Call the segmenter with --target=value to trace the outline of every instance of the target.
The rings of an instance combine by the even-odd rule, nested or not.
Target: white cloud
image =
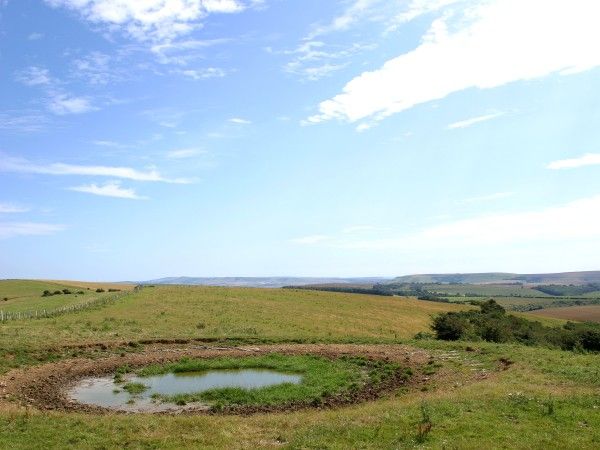
[[[34,32],[34,33],[29,34],[27,39],[31,41],[39,40],[45,36],[41,33]]]
[[[455,129],[466,128],[476,124],[494,119],[503,115],[505,113],[500,112],[494,113],[475,117],[455,122],[448,125],[446,129]]]
[[[0,213],[23,213],[29,211],[29,209],[21,206],[10,203],[4,203],[0,202]]]
[[[469,7],[462,10],[462,14],[447,14],[435,20],[417,48],[388,61],[379,69],[361,74],[346,84],[341,93],[319,104],[318,113],[308,118],[310,122],[316,123],[334,119],[352,122],[366,119],[379,120],[422,103],[444,98],[450,94],[470,88],[489,89],[520,80],[530,80],[553,74],[569,74],[587,70],[600,65],[600,54],[595,43],[600,41],[600,28],[596,25],[600,11],[600,3],[594,0],[487,0],[482,2],[469,2]]]
[[[333,18],[328,24],[316,26],[306,39],[313,39],[318,36],[325,34],[347,30],[354,24],[363,18],[370,12],[373,6],[380,2],[380,0],[354,0],[352,4],[344,11],[339,15]]]
[[[85,80],[92,85],[103,85],[120,79],[122,75],[110,67],[111,57],[108,55],[100,52],[94,51],[80,58],[76,59],[72,62],[73,67],[72,74],[75,78],[80,78]]]
[[[484,202],[492,201],[507,198],[512,196],[516,193],[512,192],[499,192],[491,194],[480,196],[473,197],[465,199],[459,202],[464,204]]]
[[[294,244],[309,245],[316,244],[321,242],[326,241],[330,238],[329,237],[325,235],[309,235],[311,236],[306,236],[292,239],[291,242],[296,243]]]
[[[192,148],[188,148],[186,149],[178,149],[167,152],[167,158],[172,159],[183,159],[188,158],[199,155],[199,154],[206,153],[206,151],[198,149]]]
[[[140,41],[168,41],[187,33],[201,25],[201,20],[210,14],[217,13],[236,13],[245,9],[245,4],[237,0],[93,0],[45,0],[51,5],[57,7],[64,7],[77,11],[86,19],[94,23],[106,24],[111,30],[117,29]]]
[[[529,212],[523,212],[489,215],[455,221],[427,228],[418,232],[394,238],[350,241],[338,241],[336,245],[346,248],[388,250],[393,249],[412,250],[422,248],[453,248],[462,249],[483,246],[498,246],[510,244],[545,242],[573,242],[600,238],[600,229],[597,225],[600,221],[600,195],[578,200],[562,205]]]
[[[52,175],[102,176],[140,181],[156,182],[177,183],[183,184],[192,182],[189,180],[180,178],[172,179],[163,177],[157,170],[153,169],[146,171],[141,171],[127,167],[101,166],[94,166],[78,165],[59,163],[54,163],[46,165],[37,165],[25,160],[13,158],[7,158],[5,157],[0,159],[0,171],[24,173],[28,173]]]
[[[354,225],[356,226],[351,226],[343,228],[341,231],[345,234],[349,234],[365,232],[374,231],[380,230],[381,228],[369,225]]]
[[[0,222],[0,239],[5,239],[20,236],[43,235],[49,235],[64,230],[66,227],[62,225],[43,223],[21,222]]]
[[[163,64],[173,64],[183,66],[187,65],[192,61],[203,57],[202,53],[197,50],[199,50],[227,43],[232,39],[221,38],[219,39],[208,39],[206,40],[192,39],[157,43],[151,47],[151,51],[158,57],[158,61]]]
[[[50,111],[57,115],[78,114],[89,112],[98,109],[92,105],[89,98],[83,97],[72,96],[68,94],[60,93],[56,93],[51,96],[47,105]]]
[[[246,119],[237,117],[232,117],[234,118],[230,118],[228,121],[232,123],[244,125],[248,125],[252,123],[251,121]]]
[[[134,189],[121,187],[121,183],[118,181],[109,181],[102,185],[98,185],[94,183],[91,184],[78,186],[69,188],[69,190],[96,195],[128,199],[147,199],[147,197],[139,196]]]
[[[320,41],[314,40],[303,41],[296,49],[282,52],[287,55],[293,55],[294,58],[284,66],[284,71],[299,75],[310,81],[315,81],[327,76],[348,66],[349,62],[346,60],[354,55],[361,52],[373,49],[375,45],[367,45],[356,43],[341,49],[337,46],[332,46]]]
[[[6,112],[0,112],[0,130],[28,133],[41,131],[48,125],[49,121],[48,117],[35,111],[30,112],[14,111],[8,111]]]
[[[596,165],[600,165],[600,153],[587,153],[580,157],[575,158],[571,159],[567,159],[554,161],[545,166],[549,169],[555,169],[553,170],[562,169],[577,168],[587,166]]]
[[[207,67],[209,68],[193,69],[189,69],[185,70],[175,71],[175,73],[179,73],[187,77],[191,78],[195,80],[203,80],[213,78],[221,78],[226,76],[226,72],[224,69],[213,67]]]
[[[17,73],[16,79],[25,85],[32,86],[46,85],[51,84],[52,80],[47,69],[42,68],[35,66],[31,66],[26,69],[22,71]]]

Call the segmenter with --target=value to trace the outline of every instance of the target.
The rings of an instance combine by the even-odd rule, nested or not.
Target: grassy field
[[[50,319],[7,322],[0,329],[0,351],[10,353],[22,348],[35,349],[56,345],[168,338],[225,338],[312,342],[325,341],[391,341],[402,338],[409,338],[419,331],[427,330],[431,315],[444,311],[465,309],[464,306],[422,301],[409,298],[353,295],[301,290],[166,286],[153,288],[148,287],[129,295],[109,306]]]
[[[58,350],[65,344],[105,343],[152,338],[172,339],[193,337],[222,339],[221,346],[232,342],[259,345],[269,342],[362,343],[403,343],[430,354],[435,364],[429,383],[417,390],[399,390],[381,399],[333,409],[308,409],[293,412],[234,416],[103,415],[39,410],[0,400],[0,447],[14,449],[47,448],[355,448],[568,448],[591,449],[600,446],[600,366],[597,354],[581,354],[537,347],[477,342],[444,342],[427,339],[411,340],[415,333],[428,330],[432,314],[466,307],[404,298],[296,290],[186,287],[171,286],[141,289],[107,306],[50,319],[19,321],[0,324],[0,372],[73,356],[100,358],[123,350],[101,349]],[[423,422],[432,425],[427,433],[421,433]],[[136,352],[143,351],[144,345],[130,349]]]
[[[600,305],[588,305],[584,306],[578,306],[559,308],[549,308],[541,310],[533,311],[529,314],[539,317],[545,317],[566,320],[600,322]]]
[[[101,288],[107,291],[111,289],[129,290],[134,287],[130,285],[120,285],[72,282],[64,281],[20,280],[0,280],[0,311],[9,312],[20,312],[36,310],[52,310],[67,306],[86,302],[107,295],[107,293],[97,293],[96,289]],[[65,289],[73,293],[48,296],[42,296],[43,292],[47,290],[53,293]]]

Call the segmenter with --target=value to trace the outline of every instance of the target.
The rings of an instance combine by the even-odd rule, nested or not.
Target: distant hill
[[[549,273],[547,274],[523,274],[495,272],[489,273],[465,273],[443,274],[423,274],[403,276],[397,277],[390,281],[392,283],[448,283],[469,284],[514,283],[537,284],[562,284],[567,285],[572,284],[577,285],[600,282],[600,271],[581,271],[579,272]]]
[[[297,286],[302,286],[316,284],[366,284],[371,285],[375,283],[382,283],[390,281],[390,278],[376,277],[339,278],[299,277],[169,277],[140,282],[140,284],[164,284],[171,285],[175,284],[188,285],[225,286],[248,287],[260,287],[275,288],[292,285]]]

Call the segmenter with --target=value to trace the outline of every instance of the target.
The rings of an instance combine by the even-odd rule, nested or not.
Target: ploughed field
[[[491,448],[597,448],[600,444],[600,364],[598,355],[511,344],[495,344],[483,342],[444,342],[429,338],[431,317],[441,312],[466,310],[467,306],[393,297],[300,290],[169,286],[149,287],[126,293],[113,302],[50,318],[15,320],[0,323],[0,448]],[[159,396],[153,400],[192,405],[189,409],[133,414],[79,403],[68,395],[85,379],[108,379],[115,391],[127,391],[134,402],[142,402],[144,390],[153,386],[150,378],[183,371],[203,374],[205,370],[252,370],[274,371],[299,377],[297,383],[281,383],[248,391],[238,388]],[[547,318],[545,323],[564,323]]]
[[[533,311],[530,314],[541,317],[578,321],[587,321],[600,323],[600,305],[584,305],[582,306],[577,306],[557,308],[549,308]]]

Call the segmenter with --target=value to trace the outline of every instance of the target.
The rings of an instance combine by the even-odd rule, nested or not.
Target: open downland
[[[600,444],[600,366],[597,354],[583,354],[508,344],[449,342],[410,339],[416,332],[428,330],[432,314],[464,307],[405,298],[288,290],[173,287],[142,288],[107,306],[49,319],[8,322],[0,325],[0,447],[14,449],[49,448],[412,448],[420,446],[427,448],[597,448]],[[45,403],[25,386],[49,386],[48,395],[55,393],[51,380],[69,379],[72,371],[108,367],[118,361],[175,360],[185,352],[227,353],[248,351],[332,354],[364,354],[419,367],[409,386],[398,386],[378,397],[329,408],[305,408],[294,411],[237,415],[133,415],[67,411],[57,402]]]
[[[392,342],[398,339],[411,337],[418,332],[428,330],[431,316],[444,311],[463,310],[464,306],[422,301],[411,298],[355,295],[302,290],[168,286],[143,289],[128,295],[108,306],[49,319],[6,322],[0,328],[0,352],[17,353],[18,349],[37,349],[55,346],[157,339],[240,339],[266,341],[326,342],[331,341]]]
[[[586,306],[579,306],[556,308],[549,308],[533,311],[529,314],[540,317],[554,318],[557,319],[579,321],[587,321],[600,323],[600,305],[588,305]]]

